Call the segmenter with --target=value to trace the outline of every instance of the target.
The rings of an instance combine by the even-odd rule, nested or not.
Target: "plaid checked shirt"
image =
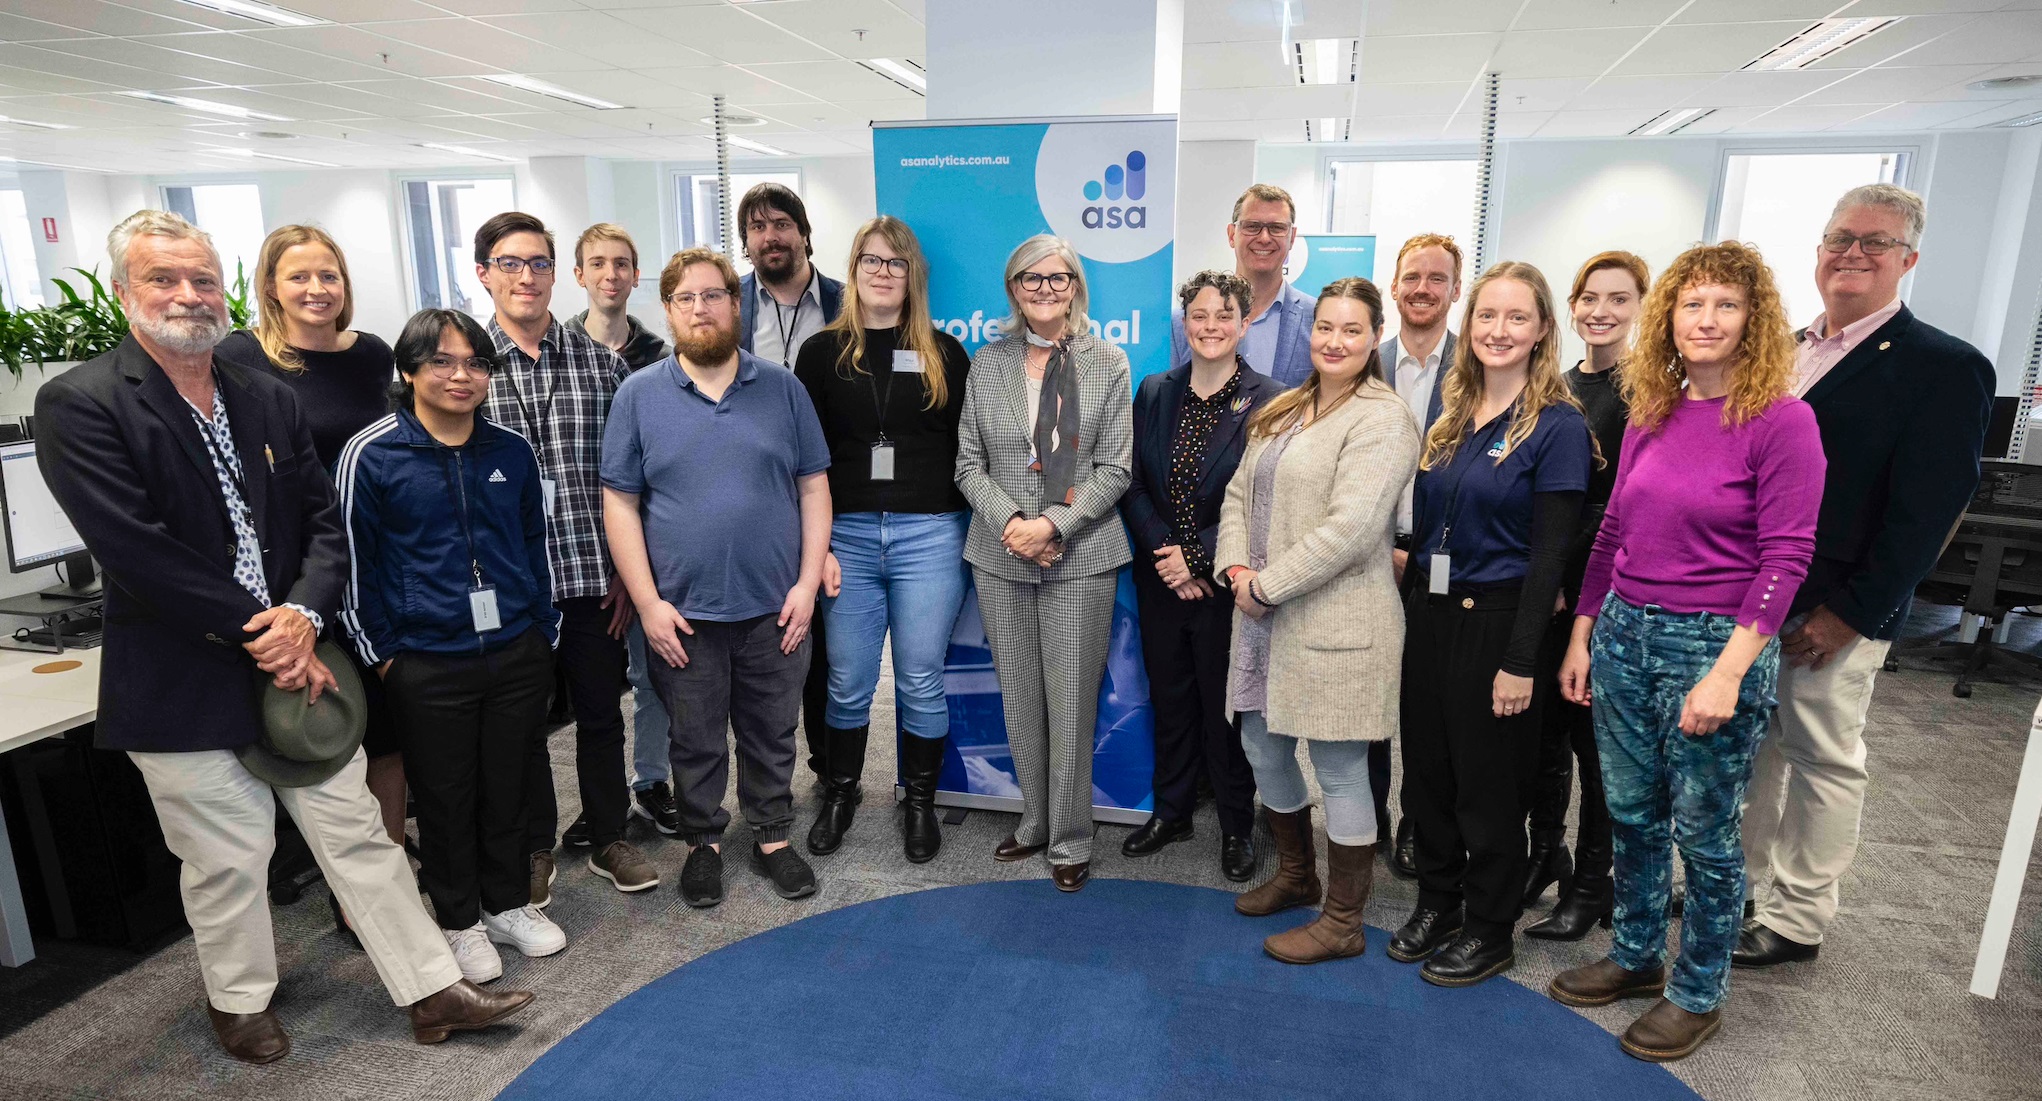
[[[527,355],[492,317],[488,327],[500,364],[481,412],[487,417],[521,434],[534,448],[543,477],[554,484],[547,531],[554,600],[606,594],[611,570],[604,531],[599,471],[605,423],[616,388],[630,370],[618,355],[589,337],[551,320],[541,342],[538,361]]]

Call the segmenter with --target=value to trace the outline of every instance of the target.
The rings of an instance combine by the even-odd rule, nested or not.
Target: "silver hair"
[[[1019,335],[1025,327],[1016,280],[1026,269],[1052,255],[1062,259],[1073,276],[1072,296],[1068,313],[1067,331],[1073,334],[1089,329],[1087,281],[1079,254],[1069,242],[1052,234],[1039,234],[1024,241],[1012,253],[1005,269],[1004,287],[1011,313],[1004,325],[1009,335]]]
[[[1918,193],[1894,184],[1876,183],[1853,188],[1840,198],[1832,211],[1831,223],[1848,208],[1867,206],[1884,207],[1901,215],[1907,224],[1906,241],[1911,250],[1919,250],[1926,221],[1926,209],[1924,200]]]
[[[143,209],[131,214],[109,232],[107,242],[113,281],[126,285],[127,279],[127,255],[134,239],[139,236],[157,236],[175,239],[196,240],[202,242],[213,255],[216,273],[220,271],[221,265],[218,252],[210,235],[173,212],[154,209]]]

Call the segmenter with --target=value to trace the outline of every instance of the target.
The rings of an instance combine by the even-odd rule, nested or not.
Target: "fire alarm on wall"
[[[59,232],[56,218],[47,216],[42,218],[42,228],[47,243],[55,243],[59,242]]]

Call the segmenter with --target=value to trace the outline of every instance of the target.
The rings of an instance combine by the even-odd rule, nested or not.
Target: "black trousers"
[[[807,767],[818,779],[824,776],[826,756],[826,716],[829,701],[827,645],[821,608],[819,603],[815,614],[812,618],[807,643],[811,649],[811,664],[802,688],[801,703],[803,738],[808,752]]]
[[[489,654],[400,653],[382,681],[388,706],[402,734],[405,772],[419,825],[420,882],[431,900],[437,921],[446,930],[473,926],[484,913],[501,913],[529,903],[529,850],[524,843],[527,816],[526,773],[531,744],[542,743],[553,672],[552,654],[541,631],[531,628],[508,645]]]
[[[627,649],[623,640],[609,637],[610,611],[601,607],[601,597],[589,596],[555,601],[563,619],[556,657],[564,673],[576,721],[576,765],[579,794],[594,848],[599,849],[621,838],[630,799],[626,768],[624,725],[621,700],[626,684]],[[527,773],[528,809],[527,854],[550,850],[557,844],[558,812],[550,755],[544,739],[537,739],[532,748]]]
[[[1155,579],[1137,577],[1136,589],[1144,662],[1149,680],[1154,719],[1154,814],[1171,822],[1190,820],[1196,808],[1198,778],[1202,772],[1211,781],[1222,834],[1229,836],[1252,834],[1255,787],[1252,770],[1243,752],[1238,726],[1228,717],[1225,698],[1230,652],[1232,602],[1220,596],[1185,602]]]
[[[1516,617],[1514,593],[1483,598],[1412,593],[1406,600],[1407,623],[1402,680],[1401,733],[1405,766],[1404,810],[1414,824],[1421,907],[1445,910],[1465,901],[1468,933],[1490,939],[1507,938],[1520,912],[1528,855],[1525,822],[1537,763],[1540,711],[1550,687],[1535,676],[1531,705],[1524,713],[1500,719],[1492,711],[1494,681]]]
[[[1529,813],[1532,837],[1544,836],[1556,843],[1564,836],[1566,815],[1577,759],[1582,793],[1574,860],[1577,878],[1598,879],[1609,876],[1612,864],[1612,824],[1605,800],[1591,709],[1572,703],[1555,692],[1545,702],[1542,715],[1535,789]],[[1554,684],[1571,637],[1574,615],[1558,616],[1542,650],[1539,680]]]

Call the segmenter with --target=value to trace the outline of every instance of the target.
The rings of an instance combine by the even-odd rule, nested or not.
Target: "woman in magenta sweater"
[[[1744,788],[1776,702],[1777,636],[1812,554],[1825,465],[1815,417],[1791,392],[1796,351],[1774,278],[1755,250],[1730,241],[1684,252],[1653,286],[1638,325],[1638,346],[1619,382],[1631,412],[1614,489],[1586,571],[1569,652],[1560,672],[1563,695],[1587,705],[1593,679],[1594,717],[1607,801],[1613,819],[1616,881],[1613,948],[1607,959],[1557,975],[1549,992],[1567,1005],[1604,1005],[1626,997],[1660,997],[1621,1037],[1624,1050],[1644,1060],[1685,1058],[1718,1029],[1745,889],[1740,833]],[[1678,962],[1666,968],[1666,910],[1675,844],[1685,864],[1687,891]]]

